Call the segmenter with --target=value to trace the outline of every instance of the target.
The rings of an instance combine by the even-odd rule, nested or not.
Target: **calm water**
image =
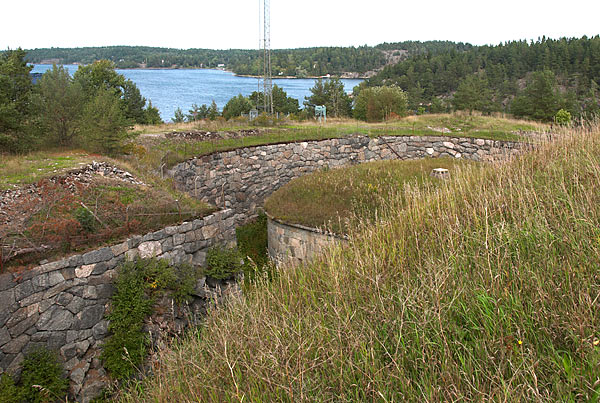
[[[163,120],[170,120],[174,115],[175,109],[179,107],[186,113],[194,103],[200,105],[205,104],[210,105],[213,99],[221,110],[229,99],[240,94],[247,96],[258,89],[258,82],[257,78],[237,77],[233,73],[217,70],[188,69],[166,70],[121,70],[116,71],[134,82],[138,87],[144,97],[152,101],[153,105],[159,109]],[[298,99],[301,107],[305,96],[311,96],[309,89],[314,86],[315,79],[273,79],[274,83],[285,90],[289,96]],[[348,93],[363,80],[357,79],[342,79],[345,88]],[[32,71],[42,73],[51,68],[51,65],[35,65]],[[78,66],[72,65],[65,66],[71,75],[77,70]]]

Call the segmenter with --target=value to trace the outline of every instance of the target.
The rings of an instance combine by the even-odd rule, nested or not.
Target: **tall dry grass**
[[[397,204],[392,199],[375,224],[368,223],[356,229],[348,247],[332,249],[318,261],[305,267],[282,267],[271,282],[265,281],[247,289],[243,297],[209,313],[205,325],[181,343],[162,352],[161,365],[152,376],[119,396],[124,401],[190,402],[197,401],[598,401],[600,384],[600,127],[580,130],[513,161],[457,175],[443,187],[424,189],[405,187],[405,201]]]

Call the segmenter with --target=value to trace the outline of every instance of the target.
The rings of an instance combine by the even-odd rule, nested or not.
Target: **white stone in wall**
[[[159,241],[149,241],[143,243],[138,246],[139,254],[140,258],[150,258],[158,256],[162,253],[161,245]]]

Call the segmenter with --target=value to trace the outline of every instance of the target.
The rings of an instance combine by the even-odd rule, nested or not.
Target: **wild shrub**
[[[68,385],[68,381],[64,376],[64,371],[58,360],[57,354],[44,348],[40,348],[32,351],[25,358],[23,364],[23,370],[21,374],[19,390],[19,401],[36,402],[53,402],[57,400],[64,400],[67,393]]]
[[[75,210],[74,215],[75,219],[76,219],[84,230],[88,232],[93,232],[96,227],[96,221],[92,213],[88,210],[83,207],[80,207]]]
[[[212,246],[207,252],[206,263],[207,268],[204,270],[204,274],[210,277],[221,280],[230,278],[242,271],[243,264],[239,251],[235,248],[227,248],[221,245]]]
[[[244,257],[244,268],[245,278],[249,279],[254,276],[255,272],[262,270],[269,262],[268,252],[267,221],[266,214],[261,213],[256,219],[246,224],[236,228],[236,235],[239,253]]]
[[[111,335],[104,345],[101,357],[105,367],[115,379],[127,379],[139,369],[145,356],[148,345],[148,339],[143,331],[144,321],[152,312],[152,308],[157,294],[170,290],[172,297],[176,303],[181,303],[188,299],[193,290],[198,273],[194,267],[187,265],[171,266],[166,260],[150,259],[139,259],[132,262],[126,262],[119,267],[114,283],[115,289],[111,302],[111,310],[107,317],[110,321],[109,328]]]
[[[15,383],[11,376],[7,374],[2,374],[0,377],[0,401],[4,403],[19,403],[19,394],[20,390],[15,384]]]

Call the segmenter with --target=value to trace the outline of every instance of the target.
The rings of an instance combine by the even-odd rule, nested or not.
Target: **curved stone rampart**
[[[491,161],[505,158],[518,152],[527,145],[523,143],[482,139],[441,136],[387,136],[375,138],[364,136],[352,136],[336,139],[267,145],[214,153],[189,160],[174,166],[169,172],[179,189],[218,207],[234,209],[237,223],[244,222],[263,202],[266,197],[293,178],[301,176],[323,167],[333,168],[375,160],[412,159],[431,157],[447,157],[464,158],[479,161]]]

